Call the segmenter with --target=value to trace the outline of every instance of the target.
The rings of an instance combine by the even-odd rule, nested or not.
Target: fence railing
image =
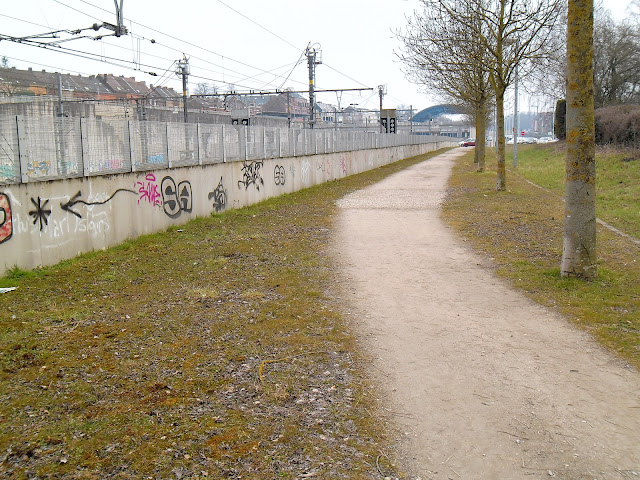
[[[217,124],[179,124],[104,118],[69,118],[8,116],[0,118],[0,184],[26,183],[59,179],[188,166],[203,165],[227,162],[330,153],[354,150],[371,149],[434,142],[433,138],[418,135],[377,133],[326,129],[307,129],[252,126],[236,126]]]

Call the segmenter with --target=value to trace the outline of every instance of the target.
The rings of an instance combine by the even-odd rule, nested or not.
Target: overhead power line
[[[221,0],[218,0],[218,2],[254,24],[272,35],[290,46],[299,51],[299,47],[298,47],[267,28],[237,10],[225,3]]]

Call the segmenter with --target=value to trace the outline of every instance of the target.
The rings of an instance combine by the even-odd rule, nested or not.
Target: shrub
[[[557,101],[555,113],[554,133],[556,138],[562,140],[566,139],[566,99],[562,99]]]
[[[640,105],[619,105],[615,106],[604,107],[596,110],[595,115],[596,143],[601,145],[606,144],[613,144],[634,147],[640,146]]]

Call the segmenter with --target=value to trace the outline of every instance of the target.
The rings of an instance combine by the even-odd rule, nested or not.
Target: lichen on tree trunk
[[[476,126],[475,159],[476,167],[478,172],[483,172],[485,167],[486,132],[486,115],[487,113],[486,100],[479,102],[476,111]]]
[[[504,123],[504,91],[499,91],[496,98],[497,118],[498,147],[497,156],[497,172],[496,191],[502,191],[506,190],[506,179],[505,156],[505,146]]]
[[[565,191],[565,222],[561,271],[563,276],[575,276],[585,278],[591,278],[597,276],[596,253],[596,197],[595,140],[593,78],[593,0],[569,0],[567,42],[567,120]]]

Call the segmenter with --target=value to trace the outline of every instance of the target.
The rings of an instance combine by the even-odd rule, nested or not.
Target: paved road
[[[456,148],[342,199],[334,249],[343,271],[348,306],[363,345],[375,359],[371,371],[380,386],[386,409],[400,436],[399,451],[409,465],[414,479],[609,479],[640,478],[640,373],[600,348],[588,335],[577,330],[563,319],[512,290],[483,266],[483,262],[445,227],[438,216],[453,159],[465,151]]]

